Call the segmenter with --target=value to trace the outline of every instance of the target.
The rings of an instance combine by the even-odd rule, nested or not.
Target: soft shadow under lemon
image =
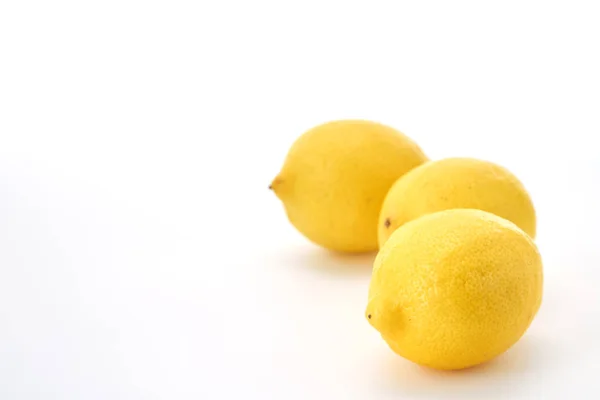
[[[489,387],[499,387],[500,382],[508,382],[517,377],[538,368],[545,363],[544,343],[537,341],[536,338],[524,337],[512,348],[502,355],[486,363],[466,369],[454,371],[442,371],[416,365],[393,354],[386,356],[382,362],[381,373],[382,385],[390,392],[407,395],[413,395],[421,394],[427,398],[442,398],[479,399],[489,395]],[[503,385],[503,395],[509,394],[511,390],[511,385]]]
[[[286,251],[286,252],[280,256],[285,263],[293,267],[308,269],[318,273],[342,277],[347,276],[364,277],[369,278],[371,275],[376,252],[369,253],[353,254],[340,253],[316,247],[303,246]]]

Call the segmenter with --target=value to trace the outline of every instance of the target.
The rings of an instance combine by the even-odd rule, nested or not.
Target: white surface
[[[0,399],[392,399],[597,398],[600,318],[597,228],[600,217],[600,162],[597,145],[600,78],[598,7],[594,2],[563,2],[562,6],[528,2],[412,2],[411,6],[396,2],[231,2],[49,2],[7,1],[0,3],[0,343]],[[372,118],[395,126],[416,139],[432,158],[459,155],[487,158],[510,167],[529,188],[539,213],[539,244],[544,257],[546,278],[544,306],[529,332],[511,351],[486,366],[454,374],[423,370],[393,355],[363,318],[371,259],[334,257],[306,242],[287,222],[281,205],[267,188],[295,137],[316,123],[344,117]]]

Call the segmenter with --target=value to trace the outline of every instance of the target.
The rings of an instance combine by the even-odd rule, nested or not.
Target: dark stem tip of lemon
[[[283,180],[283,179],[278,176],[271,182],[270,186],[269,184],[269,189],[275,191],[277,191],[279,186],[282,184]]]

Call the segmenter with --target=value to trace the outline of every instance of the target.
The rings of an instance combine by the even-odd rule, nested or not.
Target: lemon
[[[391,349],[405,358],[419,364],[439,369],[460,369],[480,364],[499,355],[516,343],[529,327],[541,304],[543,275],[540,255],[532,239],[514,224],[493,214],[479,210],[455,209],[430,214],[410,222],[395,231],[376,257],[370,288],[366,316],[371,325],[378,330]]]
[[[411,220],[433,212],[456,208],[469,208],[487,211],[509,220],[516,224],[534,239],[536,232],[536,215],[530,196],[520,181],[507,169],[490,162],[469,158],[449,158],[426,163],[414,169],[405,175],[394,184],[385,198],[379,218],[378,233],[380,247],[384,244],[394,230]]]
[[[379,213],[384,197],[393,183],[406,172],[426,161],[426,157],[418,146],[401,132],[379,123],[361,120],[342,120],[322,124],[308,131],[295,141],[288,153],[281,171],[270,186],[283,203],[290,222],[305,236],[314,243],[329,249],[342,252],[367,252],[378,249],[377,226]]]

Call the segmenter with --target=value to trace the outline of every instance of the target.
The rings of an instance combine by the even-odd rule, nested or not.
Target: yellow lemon
[[[282,169],[270,186],[283,203],[289,220],[300,232],[313,242],[326,248],[343,252],[366,252],[378,249],[377,230],[378,215],[384,198],[391,185],[404,173],[426,161],[426,157],[418,146],[404,134],[390,127],[374,122],[359,120],[342,120],[322,124],[306,132],[294,143],[289,151]]]
[[[393,351],[407,359],[419,364],[439,369],[461,369],[479,364],[498,356],[516,343],[529,327],[541,304],[543,277],[541,257],[532,239],[513,223],[490,213],[479,210],[455,209],[430,214],[409,222],[394,232],[376,257],[370,288],[366,316],[370,324],[377,329]]]
[[[454,208],[469,208],[487,211],[513,222],[534,239],[536,232],[536,217],[534,207],[527,191],[518,179],[505,168],[490,162],[468,158],[449,158],[426,163],[406,174],[393,185],[385,199],[380,213],[378,229],[379,243],[381,247],[388,239],[393,231],[407,222],[426,214]]]

